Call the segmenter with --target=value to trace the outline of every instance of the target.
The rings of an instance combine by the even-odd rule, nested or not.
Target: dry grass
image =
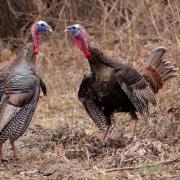
[[[89,33],[90,40],[105,52],[108,56],[121,58],[138,69],[141,69],[144,61],[151,51],[160,46],[164,46],[168,49],[165,58],[180,68],[180,26],[179,22],[180,16],[180,2],[177,0],[148,1],[150,0],[130,0],[126,1],[112,0],[108,1],[98,0],[78,1],[54,0],[50,1],[44,0],[37,2],[43,4],[38,10],[38,16],[52,24],[54,27],[54,33],[48,37],[41,45],[41,51],[37,60],[37,68],[41,76],[46,83],[48,90],[48,96],[41,99],[31,127],[26,134],[21,138],[17,142],[20,154],[24,155],[24,159],[19,163],[10,160],[10,165],[0,166],[0,175],[3,178],[26,179],[46,179],[45,175],[49,174],[50,179],[80,177],[85,179],[89,178],[110,179],[113,177],[117,179],[174,179],[180,176],[179,164],[175,163],[167,166],[156,166],[152,169],[147,168],[148,161],[152,162],[157,162],[169,159],[180,157],[179,141],[180,127],[179,121],[180,117],[178,112],[173,112],[173,108],[179,107],[180,103],[180,97],[179,93],[180,83],[179,77],[169,81],[159,93],[157,98],[160,104],[155,108],[151,107],[151,116],[150,127],[141,133],[144,126],[143,122],[139,119],[137,131],[137,137],[133,142],[127,143],[125,136],[129,131],[129,116],[124,114],[116,113],[117,123],[117,127],[111,134],[105,145],[98,141],[99,132],[93,123],[89,118],[77,98],[77,91],[83,74],[89,71],[88,63],[84,58],[82,54],[73,44],[69,42],[67,35],[63,31],[66,25],[77,23],[83,24]],[[11,44],[0,45],[0,62],[4,62],[16,55],[10,49]],[[105,169],[114,167],[135,166],[139,165],[143,167],[139,170],[119,172],[105,172]],[[54,147],[58,146],[62,149],[59,155]],[[29,38],[29,32],[24,35],[26,40]],[[172,108],[171,112],[167,112],[169,108]],[[35,19],[38,17],[30,14]]]

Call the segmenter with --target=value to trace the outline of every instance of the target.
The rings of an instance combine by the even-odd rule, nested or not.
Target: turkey
[[[163,87],[164,82],[171,78],[176,76],[177,69],[168,62],[162,58],[162,57],[166,50],[163,48],[158,48],[152,52],[146,61],[145,65],[144,72],[140,73],[135,69],[126,64],[124,64],[118,60],[108,58],[104,55],[102,51],[90,45],[85,29],[79,24],[75,24],[66,28],[66,30],[74,42],[83,53],[87,59],[90,66],[90,74],[84,76],[79,88],[78,97],[82,103],[86,111],[95,123],[99,129],[103,131],[103,136],[102,140],[104,141],[108,132],[110,128],[114,122],[114,112],[128,112],[130,115],[132,120],[131,123],[131,135],[133,136],[135,132],[136,124],[137,120],[137,116],[136,112],[140,113],[146,124],[148,121],[148,103],[150,102],[155,106],[157,103],[155,98],[155,94]]]
[[[39,51],[39,45],[40,37],[47,31],[53,32],[51,28],[46,22],[42,21],[36,21],[32,26],[31,30],[33,42],[27,43],[26,45],[16,58],[8,65],[1,70],[0,71],[0,155],[1,161],[3,161],[2,150],[2,146],[5,141],[9,139],[13,150],[14,158],[18,160],[18,157],[16,151],[14,142],[24,133],[28,126],[31,120],[36,108],[38,101],[40,93],[40,87],[45,95],[46,93],[46,87],[44,83],[41,79],[37,74],[35,68],[35,64],[36,56]]]

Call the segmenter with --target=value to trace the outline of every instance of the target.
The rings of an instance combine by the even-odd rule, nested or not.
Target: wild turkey
[[[14,141],[18,139],[26,130],[31,120],[36,108],[38,102],[40,91],[40,86],[44,94],[46,94],[46,87],[44,83],[41,79],[36,73],[35,66],[36,55],[38,54],[39,50],[39,41],[40,35],[44,34],[47,31],[52,31],[51,27],[47,23],[43,21],[39,21],[34,23],[31,29],[32,32],[33,42],[27,44],[20,53],[17,58],[13,60],[10,64],[3,68],[0,72],[0,133],[0,157],[3,161],[2,152],[2,146],[5,141],[9,139],[11,143],[15,159],[18,159],[15,148]]]
[[[89,115],[93,120],[100,130],[104,131],[103,142],[106,136],[113,121],[113,114],[116,112],[129,112],[132,120],[132,136],[135,132],[136,123],[137,119],[136,111],[140,113],[144,121],[147,123],[148,119],[148,102],[150,102],[154,105],[158,104],[157,103],[154,95],[163,87],[164,82],[171,78],[176,76],[177,69],[168,62],[162,59],[162,57],[166,50],[163,48],[159,48],[153,51],[146,61],[144,71],[141,75],[138,71],[131,67],[127,65],[122,63],[118,60],[114,60],[109,58],[104,55],[102,51],[96,48],[91,46],[88,41],[87,34],[84,28],[78,24],[74,24],[76,25],[68,26],[66,29],[72,38],[75,43],[84,54],[84,55],[88,60],[90,66],[91,72],[90,74],[85,76],[82,81],[80,87],[78,94],[79,99],[82,103],[85,109]]]

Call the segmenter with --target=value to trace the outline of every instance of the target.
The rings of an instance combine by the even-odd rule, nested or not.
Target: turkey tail
[[[173,77],[177,76],[177,71],[178,69],[171,65],[171,63],[163,59],[162,58],[162,57],[166,51],[166,49],[161,47],[153,51],[146,61],[145,64],[145,72],[143,76],[144,76],[146,80],[150,83],[152,90],[153,88],[154,93],[157,93],[159,89],[161,89],[163,86],[164,82]]]
[[[46,86],[44,82],[41,78],[39,78],[40,80],[40,86],[42,91],[45,97],[47,94],[47,90]]]

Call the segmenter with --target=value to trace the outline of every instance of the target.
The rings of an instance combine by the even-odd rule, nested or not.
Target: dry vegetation
[[[38,56],[37,63],[39,73],[45,82],[48,88],[48,96],[41,99],[32,123],[26,134],[17,141],[18,153],[24,158],[19,162],[14,161],[10,153],[8,143],[4,150],[5,153],[10,162],[7,164],[0,165],[0,179],[72,179],[76,178],[89,179],[138,179],[180,179],[180,162],[178,161],[165,164],[156,164],[150,167],[149,164],[180,158],[180,113],[178,108],[180,107],[180,81],[179,77],[169,81],[159,93],[157,98],[160,104],[155,108],[151,108],[150,121],[150,126],[142,131],[144,127],[143,121],[139,120],[136,137],[133,141],[127,142],[126,135],[129,131],[129,116],[125,114],[116,114],[117,122],[117,126],[103,145],[99,140],[99,132],[93,123],[89,118],[77,98],[77,92],[83,74],[89,70],[88,64],[81,53],[68,39],[64,31],[66,25],[77,23],[84,25],[89,33],[91,41],[101,48],[108,56],[121,58],[138,69],[142,69],[143,62],[152,50],[162,45],[167,48],[166,58],[179,68],[180,64],[180,0],[109,0],[105,1],[101,0],[73,0],[69,1],[65,0],[40,0],[36,1],[10,0],[5,0],[0,5],[0,61],[2,66],[10,59],[14,57],[23,43],[27,41],[30,37],[29,32],[30,24],[36,19],[43,19],[50,23],[54,28],[54,32],[41,43],[41,51]],[[108,169],[125,167],[138,167],[137,169],[131,170],[112,171]]]

